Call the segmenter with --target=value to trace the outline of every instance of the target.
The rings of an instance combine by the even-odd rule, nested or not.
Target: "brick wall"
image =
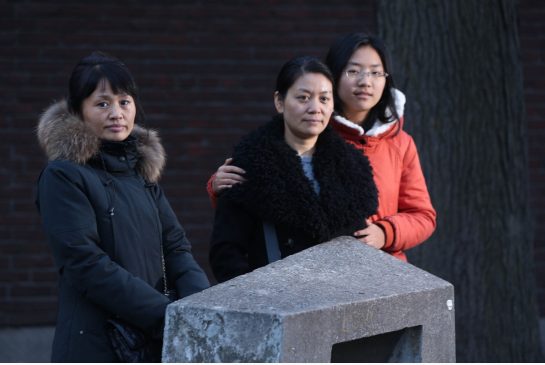
[[[72,68],[79,58],[96,49],[109,52],[123,59],[135,75],[141,89],[149,126],[160,130],[168,156],[168,163],[162,184],[191,241],[198,261],[208,270],[206,257],[208,240],[213,216],[205,191],[206,179],[228,155],[233,144],[247,131],[268,119],[273,113],[272,95],[275,75],[282,63],[292,56],[306,54],[322,57],[333,39],[342,34],[357,30],[375,30],[373,0],[302,1],[298,0],[166,2],[131,1],[123,5],[106,1],[83,2],[65,1],[0,1],[0,133],[4,142],[0,147],[0,155],[4,157],[0,172],[0,326],[53,324],[56,316],[56,275],[50,253],[41,231],[40,220],[33,203],[37,176],[46,162],[35,140],[34,128],[40,112],[50,103],[62,97]],[[520,4],[520,33],[528,117],[532,207],[536,218],[535,235],[537,274],[542,316],[545,312],[545,231],[539,223],[545,219],[545,143],[544,101],[545,73],[545,34],[544,30],[545,2],[522,0]]]
[[[205,268],[208,241],[213,214],[205,190],[205,183],[210,175],[229,154],[232,146],[242,134],[267,120],[273,113],[272,93],[276,74],[282,63],[292,56],[306,54],[322,57],[335,36],[356,30],[374,30],[372,0],[302,1],[297,0],[243,1],[218,1],[170,2],[131,1],[122,5],[108,1],[81,2],[67,1],[0,1],[0,132],[4,142],[0,147],[4,161],[0,170],[0,326],[54,324],[56,315],[56,275],[50,253],[41,231],[40,220],[33,203],[37,176],[46,162],[34,136],[34,128],[40,112],[52,102],[62,97],[72,68],[81,57],[96,49],[112,53],[126,62],[139,83],[149,126],[160,130],[168,156],[167,170],[161,183],[192,242],[197,259]]]

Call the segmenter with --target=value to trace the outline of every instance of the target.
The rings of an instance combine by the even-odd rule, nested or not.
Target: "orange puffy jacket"
[[[378,225],[384,230],[386,237],[386,242],[383,250],[405,261],[407,260],[404,251],[421,243],[431,236],[436,226],[436,213],[432,205],[421,167],[416,146],[412,137],[402,130],[403,117],[398,121],[374,127],[364,135],[360,134],[362,132],[361,127],[337,115],[333,120],[333,126],[344,138],[348,142],[352,144],[369,158],[373,170],[375,182],[379,192],[379,205],[377,213],[369,218],[372,222]]]

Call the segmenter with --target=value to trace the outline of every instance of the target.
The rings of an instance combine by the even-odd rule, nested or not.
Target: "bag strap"
[[[160,251],[162,264],[163,276],[164,295],[166,296],[170,295],[168,293],[168,289],[166,271],[166,266],[163,251],[163,245],[161,245],[161,249]]]
[[[263,221],[263,228],[267,254],[269,264],[270,263],[281,259],[281,253],[279,247],[278,240],[275,227],[272,223]]]

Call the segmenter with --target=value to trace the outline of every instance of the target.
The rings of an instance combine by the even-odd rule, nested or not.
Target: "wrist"
[[[379,220],[375,222],[374,223],[383,231],[384,235],[384,244],[382,248],[380,248],[385,250],[391,247],[394,243],[394,238],[395,238],[393,225],[388,221],[384,220]]]

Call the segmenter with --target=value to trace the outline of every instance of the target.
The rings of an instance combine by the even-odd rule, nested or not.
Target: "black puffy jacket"
[[[176,289],[180,298],[209,287],[208,279],[191,254],[191,245],[157,182],[165,161],[164,151],[155,132],[136,126],[130,136],[124,142],[103,142],[87,130],[83,121],[68,112],[65,101],[53,105],[42,115],[38,128],[38,138],[50,161],[39,178],[37,202],[48,242],[52,250],[59,275],[59,309],[52,355],[52,362],[115,362],[116,358],[106,337],[105,324],[107,319],[115,316],[150,333],[161,326],[169,300],[163,293],[164,288],[161,249],[163,250],[169,289]]]

